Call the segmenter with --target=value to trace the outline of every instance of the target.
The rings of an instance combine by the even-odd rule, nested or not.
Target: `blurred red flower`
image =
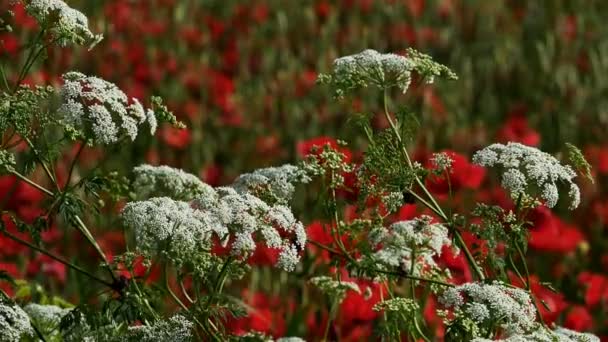
[[[453,161],[449,174],[449,183],[445,173],[438,175],[430,175],[425,182],[428,189],[435,194],[440,195],[447,195],[451,187],[452,192],[455,193],[464,188],[475,189],[479,187],[483,181],[486,173],[485,168],[473,164],[469,162],[468,158],[456,152],[449,150],[445,150],[441,152],[450,156]],[[425,164],[431,168],[435,168],[428,157]]]

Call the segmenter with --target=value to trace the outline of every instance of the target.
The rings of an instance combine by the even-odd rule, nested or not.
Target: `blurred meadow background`
[[[328,88],[316,85],[317,74],[330,71],[333,59],[369,48],[384,52],[401,53],[411,46],[453,69],[460,80],[433,84],[415,83],[407,94],[393,97],[395,105],[415,113],[420,126],[418,138],[410,143],[417,160],[426,165],[431,152],[452,151],[462,157],[454,164],[455,210],[465,210],[476,200],[505,201],[494,177],[469,165],[471,153],[491,142],[517,141],[559,155],[567,141],[580,147],[592,163],[595,182],[580,180],[584,202],[575,212],[539,210],[535,213],[530,242],[530,265],[535,278],[533,292],[548,305],[542,310],[546,320],[608,337],[608,25],[608,2],[600,0],[553,1],[499,0],[325,0],[295,1],[278,0],[250,1],[224,0],[84,0],[68,2],[89,16],[91,28],[106,38],[93,50],[48,48],[46,60],[36,65],[25,83],[60,85],[60,74],[73,69],[112,81],[132,97],[162,96],[188,130],[160,126],[157,139],[144,138],[110,152],[85,147],[78,172],[83,172],[105,159],[104,169],[125,172],[142,163],[171,165],[192,172],[211,185],[229,184],[238,174],[257,168],[299,161],[313,146],[342,139],[350,144],[343,150],[356,161],[365,145],[360,133],[348,120],[352,113],[375,113],[382,110],[381,96],[356,96],[343,101],[334,101]],[[308,293],[285,297],[306,275],[290,276],[267,268],[268,261],[275,256],[261,252],[253,260],[255,272],[232,290],[243,292],[256,314],[232,323],[234,331],[256,329],[279,336],[287,333],[314,336],[325,314],[313,308]],[[21,248],[0,236],[0,268],[16,276],[37,281],[69,298],[77,295],[77,289],[66,283],[66,268],[41,256],[24,255]],[[370,337],[375,315],[368,300],[354,293],[344,301],[335,334],[343,340],[358,340]],[[0,34],[0,62],[14,71],[25,62],[21,44],[35,32],[36,24],[18,5],[10,19],[14,31]],[[40,195],[8,176],[0,178],[0,191],[3,207],[16,211],[24,219],[37,217]],[[309,236],[320,238],[318,226],[323,218],[311,189],[294,207],[308,227]],[[105,249],[120,251],[124,243],[115,215],[98,222],[97,234]],[[79,251],[73,239],[48,231],[43,238],[57,250],[74,250],[84,263],[91,251]],[[466,280],[472,276],[461,259],[446,260]],[[304,261],[310,273],[321,253],[311,248]],[[557,292],[542,285],[542,280],[552,280]],[[386,127],[388,123],[379,118],[373,122],[377,128]],[[405,205],[400,213],[407,216],[413,205]],[[67,166],[55,165],[59,178]],[[441,195],[442,183],[430,187]]]

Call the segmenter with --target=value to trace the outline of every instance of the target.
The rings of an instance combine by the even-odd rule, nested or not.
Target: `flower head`
[[[133,141],[138,136],[138,126],[147,121],[153,128],[157,124],[155,118],[151,120],[151,116],[145,114],[144,108],[136,98],[130,104],[127,95],[114,84],[93,76],[87,76],[78,72],[70,72],[63,75],[64,83],[61,89],[62,101],[59,111],[63,115],[63,119],[66,123],[86,132],[91,132],[96,143],[106,145],[118,142],[119,138],[126,136]]]
[[[456,314],[464,315],[480,326],[485,326],[496,324],[509,333],[524,333],[529,331],[534,326],[536,317],[536,310],[528,293],[523,290],[506,286],[496,280],[493,284],[473,283],[468,283],[455,287],[447,289],[442,295],[439,300],[446,308],[453,309]]]
[[[436,223],[431,223],[431,217],[427,216],[422,216],[416,219],[405,221],[401,221],[394,223],[388,228],[377,228],[370,233],[371,244],[377,248],[369,257],[370,261],[381,265],[381,267],[397,267],[414,275],[419,276],[427,272],[437,270],[437,265],[434,258],[441,255],[442,247],[451,245],[447,228],[440,224]]]
[[[405,93],[411,84],[412,71],[416,71],[425,78],[429,83],[433,82],[435,76],[444,75],[455,80],[456,75],[446,67],[433,61],[429,56],[408,48],[406,56],[389,53],[383,54],[369,48],[359,53],[338,58],[333,62],[333,73],[329,75],[320,75],[319,80],[326,83],[332,83],[336,88],[336,96],[341,97],[348,91],[372,85],[382,89],[397,87]]]
[[[160,320],[151,325],[144,325],[129,327],[128,332],[129,341],[154,342],[158,341],[171,342],[183,342],[194,341],[193,328],[194,324],[183,316],[178,314],[166,320]]]
[[[7,342],[20,341],[25,337],[34,337],[34,331],[27,313],[19,306],[6,300],[0,298],[0,342]]]
[[[178,200],[191,200],[202,195],[210,195],[214,193],[212,187],[203,182],[197,177],[182,170],[173,168],[168,166],[155,166],[144,164],[133,168],[134,175],[133,188],[139,198],[143,199],[151,197],[166,196]]]
[[[68,6],[64,1],[58,0],[23,0],[27,12],[37,20],[41,27],[48,27],[54,35],[60,45],[64,46],[69,43],[73,43],[81,45],[87,44],[93,46],[100,41],[104,37],[101,35],[96,35],[91,32],[88,26],[88,18],[81,12]]]
[[[511,142],[506,145],[502,144],[493,144],[475,153],[472,160],[476,164],[488,167],[499,167],[502,172],[501,186],[511,193],[512,197],[516,198],[522,194],[526,194],[544,199],[548,207],[553,207],[557,204],[559,197],[558,184],[565,184],[569,189],[568,195],[570,199],[569,209],[575,209],[580,204],[580,191],[578,186],[573,180],[577,175],[570,166],[561,164],[556,158],[535,148],[518,143]]]

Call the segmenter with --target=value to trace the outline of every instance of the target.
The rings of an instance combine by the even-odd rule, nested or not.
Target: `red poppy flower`
[[[499,131],[498,130],[497,137],[498,141],[503,142],[518,142],[530,146],[537,146],[540,142],[540,134],[536,131],[529,127],[527,118],[522,115],[516,114],[510,116]]]
[[[168,126],[163,126],[160,130],[160,137],[164,143],[176,149],[184,149],[190,144],[191,138],[191,132],[187,129],[180,129]]]
[[[571,308],[568,312],[565,319],[564,323],[564,327],[578,331],[587,331],[593,329],[593,318],[587,308],[580,305],[576,305]]]
[[[593,273],[585,271],[580,274],[577,279],[579,283],[584,289],[584,294],[585,304],[590,307],[593,307],[603,302],[608,304],[608,277],[604,275],[600,274]]]
[[[532,222],[532,226],[529,230],[530,234],[529,244],[530,248],[543,251],[561,253],[568,253],[574,251],[580,243],[584,242],[584,236],[580,230],[576,227],[565,223],[551,212],[552,211],[543,205],[534,209],[531,213],[528,218]]]

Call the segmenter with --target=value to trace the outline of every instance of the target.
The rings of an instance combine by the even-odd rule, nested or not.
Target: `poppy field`
[[[603,21],[608,7],[604,1],[446,0],[315,0],[311,1],[163,0],[106,1],[14,0],[0,2],[0,342],[39,341],[533,341],[608,341],[608,29]]]

